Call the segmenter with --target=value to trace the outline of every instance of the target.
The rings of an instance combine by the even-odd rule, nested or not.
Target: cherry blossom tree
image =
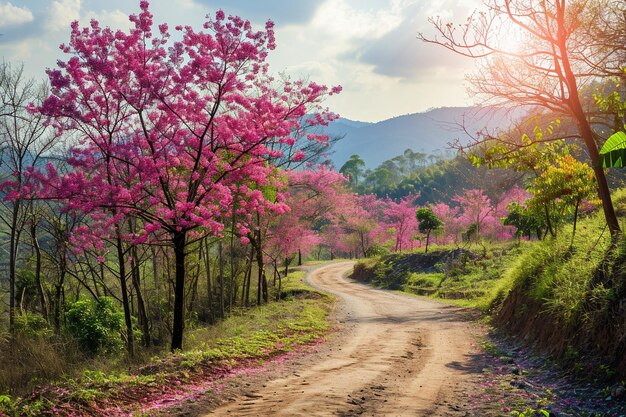
[[[302,151],[290,152],[299,137],[292,134],[312,125],[324,124],[336,117],[319,106],[325,96],[340,92],[339,86],[330,89],[312,82],[277,80],[270,76],[266,57],[275,46],[273,23],[269,20],[263,31],[254,31],[249,21],[219,11],[198,31],[189,26],[176,26],[181,41],[172,40],[168,24],[161,24],[155,29],[147,1],[141,1],[139,14],[129,16],[134,27],[127,32],[104,28],[94,19],[87,28],[73,22],[69,43],[60,47],[70,58],[58,63],[59,68],[48,70],[52,90],[40,110],[49,116],[58,132],[79,132],[81,139],[70,160],[74,171],[57,179],[53,166],[48,169],[48,184],[54,184],[59,198],[71,198],[67,208],[105,216],[102,229],[122,239],[130,239],[137,244],[163,240],[171,245],[175,255],[175,287],[171,350],[180,349],[183,343],[186,246],[204,236],[223,234],[224,225],[221,219],[235,208],[239,220],[236,225],[240,237],[249,234],[253,217],[267,212],[284,213],[287,209],[283,195],[275,191],[270,199],[265,191],[282,189],[282,178],[268,161],[289,154],[294,162],[306,158]],[[136,218],[139,227],[131,237],[122,230],[123,218]],[[323,143],[327,138],[310,134],[306,139]]]
[[[388,229],[393,229],[395,237],[394,251],[401,251],[410,248],[414,237],[418,231],[418,222],[415,215],[416,208],[414,204],[419,195],[409,195],[402,198],[398,203],[390,199],[385,200],[386,207],[384,211],[385,219],[385,224]]]
[[[459,216],[460,207],[453,207],[443,202],[441,202],[430,206],[434,214],[443,221],[443,231],[441,235],[436,238],[436,242],[443,244],[454,243],[459,243],[464,227]]]

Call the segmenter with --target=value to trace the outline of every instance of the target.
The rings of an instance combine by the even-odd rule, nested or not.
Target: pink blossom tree
[[[147,1],[142,1],[140,14],[129,16],[134,27],[127,32],[103,28],[94,19],[87,28],[73,22],[69,44],[60,46],[70,59],[58,63],[59,69],[48,70],[52,92],[39,109],[50,117],[58,132],[77,132],[81,138],[70,161],[75,171],[58,179],[50,167],[49,183],[57,182],[58,197],[72,197],[68,207],[88,213],[106,213],[105,226],[121,240],[124,236],[121,226],[123,218],[137,218],[141,227],[133,237],[134,243],[146,243],[157,237],[170,243],[175,253],[175,278],[172,350],[182,348],[184,323],[185,249],[190,243],[208,234],[220,235],[225,227],[220,219],[234,208],[241,219],[237,224],[239,234],[244,237],[250,230],[251,220],[255,214],[286,212],[287,206],[280,191],[268,199],[264,189],[281,189],[281,179],[269,161],[286,154],[296,161],[305,158],[301,151],[290,152],[299,136],[292,135],[309,125],[324,124],[335,116],[318,107],[325,95],[339,93],[340,87],[330,89],[312,82],[277,81],[269,75],[266,57],[275,45],[272,21],[267,23],[264,31],[253,31],[249,21],[217,12],[199,32],[188,26],[176,26],[182,40],[173,42],[167,23],[155,29]],[[313,135],[308,140],[323,142],[325,137]]]
[[[387,240],[386,229],[382,222],[384,215],[385,205],[383,201],[378,199],[373,195],[364,195],[346,194],[339,204],[340,210],[335,220],[339,226],[343,229],[343,233],[336,236],[334,245],[338,245],[337,249],[343,249],[353,253],[358,257],[359,253],[363,256],[367,256],[367,249],[373,245]]]
[[[459,243],[465,226],[462,223],[459,215],[460,211],[460,207],[452,207],[445,203],[441,202],[431,206],[433,213],[443,221],[443,231],[440,236],[435,237],[435,241],[442,244]]]
[[[322,242],[320,235],[321,224],[329,224],[340,208],[341,204],[337,204],[350,192],[347,187],[347,178],[341,174],[323,165],[319,165],[311,169],[294,171],[287,171],[288,187],[286,202],[290,208],[290,212],[279,215],[269,232],[272,246],[282,248],[286,267],[296,254],[301,258],[302,254],[306,255]]]
[[[393,229],[395,236],[395,240],[394,251],[402,251],[403,249],[412,248],[413,237],[418,233],[418,223],[415,214],[415,200],[419,198],[419,194],[415,195],[408,195],[404,197],[397,203],[390,199],[385,199],[384,221],[387,228]]]
[[[501,219],[507,215],[506,208],[509,203],[514,202],[522,203],[529,195],[518,187],[510,189],[500,200],[492,201],[482,190],[474,189],[465,191],[461,194],[454,197],[453,201],[459,204],[458,221],[465,231],[472,230],[476,236],[482,236],[496,240],[506,240],[511,238],[515,233],[514,227],[504,225]]]

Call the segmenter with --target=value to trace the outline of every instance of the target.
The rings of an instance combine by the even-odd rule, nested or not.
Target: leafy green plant
[[[626,132],[618,131],[609,137],[600,150],[600,154],[603,167],[608,168],[622,168],[625,166],[626,156]]]
[[[22,334],[32,337],[41,338],[46,338],[52,336],[53,332],[44,318],[39,314],[38,314],[25,311],[15,316],[15,331]]]
[[[95,300],[80,300],[70,305],[67,314],[67,327],[69,331],[78,341],[82,349],[92,354],[105,353],[111,353],[119,351],[122,346],[121,332],[123,321],[123,314],[116,305],[113,299],[108,297],[101,297]]]
[[[13,401],[11,397],[7,395],[0,395],[0,412],[7,412],[14,408],[13,405]]]
[[[388,254],[390,250],[386,247],[380,244],[375,244],[367,248],[366,253],[366,257],[370,258],[371,257],[379,256]]]
[[[443,227],[443,221],[435,214],[431,208],[427,207],[422,207],[417,209],[416,214],[416,218],[419,223],[419,231],[422,233],[426,233],[426,240],[425,253],[429,252],[428,251],[429,242],[430,234],[433,232]]]
[[[519,417],[532,417],[537,416],[550,417],[550,412],[544,409],[539,409],[535,410],[535,409],[530,408],[530,407],[523,411],[517,411],[515,410],[510,412],[510,414]]]

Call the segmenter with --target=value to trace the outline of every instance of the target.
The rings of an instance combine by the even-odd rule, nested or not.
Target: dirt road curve
[[[339,309],[340,335],[330,350],[312,366],[305,369],[297,369],[289,376],[268,382],[263,388],[216,409],[209,415],[236,416],[307,416],[315,415],[414,416],[453,416],[464,415],[455,404],[455,396],[470,375],[469,366],[473,327],[459,317],[455,308],[434,302],[377,290],[356,283],[343,277],[352,268],[353,262],[342,262],[317,269],[309,277],[310,284],[339,296]]]

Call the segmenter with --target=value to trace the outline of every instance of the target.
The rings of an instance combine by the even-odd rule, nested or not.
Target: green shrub
[[[119,351],[123,345],[121,337],[121,333],[123,322],[123,314],[116,305],[114,300],[109,297],[101,297],[96,300],[80,300],[70,305],[67,314],[67,327],[69,331],[78,341],[82,349],[92,354],[103,353],[111,353]]]
[[[386,247],[380,244],[375,244],[369,247],[368,247],[365,254],[367,258],[385,255],[389,253],[389,249]]]
[[[39,314],[28,312],[26,311],[15,316],[15,331],[28,336],[42,338],[48,338],[52,336],[53,332],[44,318],[44,317]]]

